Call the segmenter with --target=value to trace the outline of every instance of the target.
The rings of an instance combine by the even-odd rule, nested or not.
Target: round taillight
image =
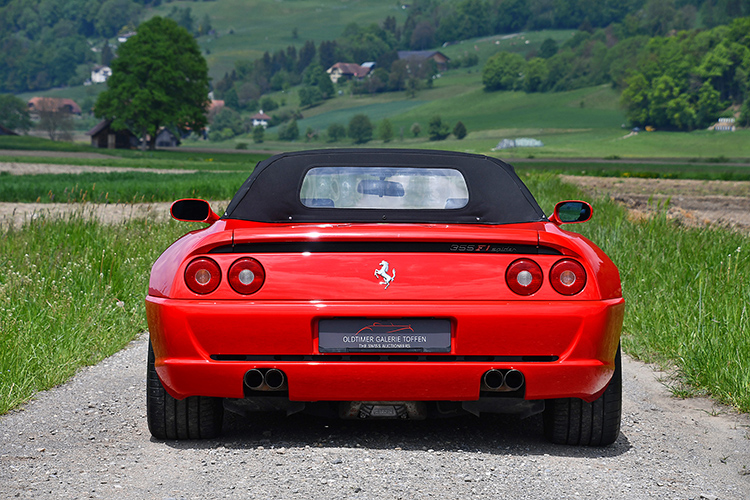
[[[256,260],[252,258],[241,258],[233,263],[229,268],[228,277],[229,283],[234,290],[239,293],[245,295],[254,293],[261,288],[265,279],[265,272],[261,264]]]
[[[565,295],[574,295],[578,293],[585,287],[587,276],[585,270],[581,264],[576,261],[568,259],[563,259],[553,265],[550,272],[550,282],[553,288],[559,293]]]
[[[506,272],[506,282],[509,287],[514,293],[525,296],[533,294],[539,290],[543,281],[543,274],[539,265],[532,260],[524,259],[520,259],[511,263]]]
[[[198,294],[207,294],[213,292],[219,286],[221,279],[221,271],[219,265],[213,260],[206,258],[197,258],[189,263],[185,271],[185,280],[186,284],[190,290]]]

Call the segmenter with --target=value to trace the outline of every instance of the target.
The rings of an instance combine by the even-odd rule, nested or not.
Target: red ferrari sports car
[[[613,443],[619,435],[621,412],[620,336],[624,307],[618,270],[604,252],[583,236],[561,229],[563,223],[585,222],[592,216],[591,205],[581,201],[561,201],[548,219],[510,165],[486,156],[436,151],[358,149],[309,151],[276,155],[259,163],[219,218],[205,201],[190,199],[173,203],[173,218],[210,224],[179,239],[161,255],[152,268],[146,306],[151,341],[147,369],[147,415],[150,432],[158,439],[192,439],[213,437],[220,433],[224,411],[326,412],[345,419],[404,419],[487,413],[543,414],[545,436],[555,443],[599,446]]]

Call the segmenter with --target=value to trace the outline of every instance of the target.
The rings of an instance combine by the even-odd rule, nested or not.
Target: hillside
[[[560,3],[546,11],[546,25],[578,27],[582,29],[546,29],[490,35],[487,31],[509,29],[499,25],[505,8],[512,3],[526,6],[526,14],[516,12],[519,28],[538,28],[545,23],[526,15],[544,4],[538,1],[460,0],[449,2],[418,0],[408,5],[360,0],[251,0],[179,1],[133,2],[131,26],[156,15],[174,18],[192,31],[207,60],[217,99],[240,99],[234,105],[234,131],[209,142],[188,138],[182,146],[225,149],[246,148],[269,151],[350,145],[352,140],[332,141],[326,132],[330,125],[346,126],[354,115],[366,114],[374,126],[372,145],[404,147],[434,147],[489,153],[501,140],[528,137],[544,141],[544,148],[504,150],[503,156],[696,156],[750,156],[739,133],[730,136],[696,132],[689,140],[678,134],[633,136],[625,140],[627,118],[620,106],[620,88],[613,90],[607,77],[593,78],[586,88],[579,83],[562,92],[484,91],[481,73],[488,59],[501,51],[514,53],[528,61],[543,52],[545,44],[580,51],[590,47],[599,52],[632,29],[639,33],[659,33],[674,26],[714,25],[722,16],[706,17],[703,1],[673,9],[674,19],[663,25],[648,24],[646,14],[654,14],[655,1],[638,0],[609,10],[608,18],[594,8],[584,20],[580,9],[566,17]],[[352,84],[337,85],[332,93],[311,104],[304,102],[303,93],[310,88],[311,69],[324,70],[322,47],[327,40],[338,44],[332,60],[363,62],[380,54],[377,66],[386,79],[395,49],[414,48],[420,29],[431,23],[428,40],[434,43],[472,31],[460,22],[474,19],[479,36],[432,46],[450,58],[452,66],[430,77],[408,77],[416,83],[407,91],[408,80],[371,94]],[[70,97],[80,103],[85,111],[91,109],[105,84],[28,91],[16,95],[26,100],[33,96]],[[306,68],[287,63],[296,70],[247,76],[265,63],[277,65],[277,57],[288,53],[301,60],[305,47],[312,47],[313,55]],[[451,129],[460,121],[470,133],[461,141],[452,137],[438,143],[427,139],[428,122],[437,115]],[[83,75],[98,56],[106,26],[92,21],[86,40],[92,52],[76,72]],[[260,143],[254,141],[247,119],[263,107],[274,119]],[[88,140],[83,133],[99,121],[86,113],[75,122],[79,142]],[[276,140],[294,116],[299,138],[291,142]],[[379,141],[378,128],[387,119],[393,130],[393,138]],[[637,14],[628,25],[612,25],[594,32],[593,28]],[[9,0],[1,8],[5,14],[20,2]],[[414,123],[422,130],[417,136],[411,132]],[[386,49],[376,49],[383,40],[390,44]],[[49,0],[46,6],[63,5],[56,0]],[[568,4],[580,7],[584,3],[574,0]],[[130,0],[107,0],[107,5]],[[601,2],[602,13],[611,2]],[[116,50],[115,38],[106,40]],[[225,129],[216,124],[212,128],[217,132]],[[642,47],[648,37],[640,34]],[[584,69],[595,76],[593,66]]]

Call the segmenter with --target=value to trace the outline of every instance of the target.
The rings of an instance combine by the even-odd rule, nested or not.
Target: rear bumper
[[[513,302],[472,301],[392,303],[332,302],[326,303],[175,300],[148,296],[146,302],[151,341],[155,352],[157,373],[168,392],[178,398],[194,395],[243,398],[243,375],[252,368],[278,368],[287,375],[289,400],[297,401],[470,401],[479,399],[482,375],[490,369],[517,369],[525,375],[525,399],[572,397],[593,400],[603,391],[611,377],[622,324],[624,302],[621,298],[601,301]],[[451,352],[446,354],[446,361],[342,361],[317,355],[317,324],[320,319],[339,317],[378,317],[433,317],[450,319],[452,326]],[[500,361],[453,361],[451,356],[545,356],[555,360],[546,362]],[[265,356],[263,361],[217,361],[211,356],[235,356]],[[314,361],[276,361],[272,356],[305,356],[316,355]]]

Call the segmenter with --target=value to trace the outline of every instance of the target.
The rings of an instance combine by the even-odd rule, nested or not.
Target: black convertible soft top
[[[442,151],[395,149],[329,149],[278,154],[258,163],[254,171],[237,192],[227,208],[223,218],[272,223],[291,222],[381,222],[503,224],[546,220],[545,215],[527,188],[515,173],[513,167],[497,159],[481,155]],[[378,167],[451,168],[459,171],[465,178],[469,194],[469,202],[461,208],[448,210],[372,209],[348,209],[305,206],[300,199],[300,189],[306,173],[312,168],[337,166]]]

